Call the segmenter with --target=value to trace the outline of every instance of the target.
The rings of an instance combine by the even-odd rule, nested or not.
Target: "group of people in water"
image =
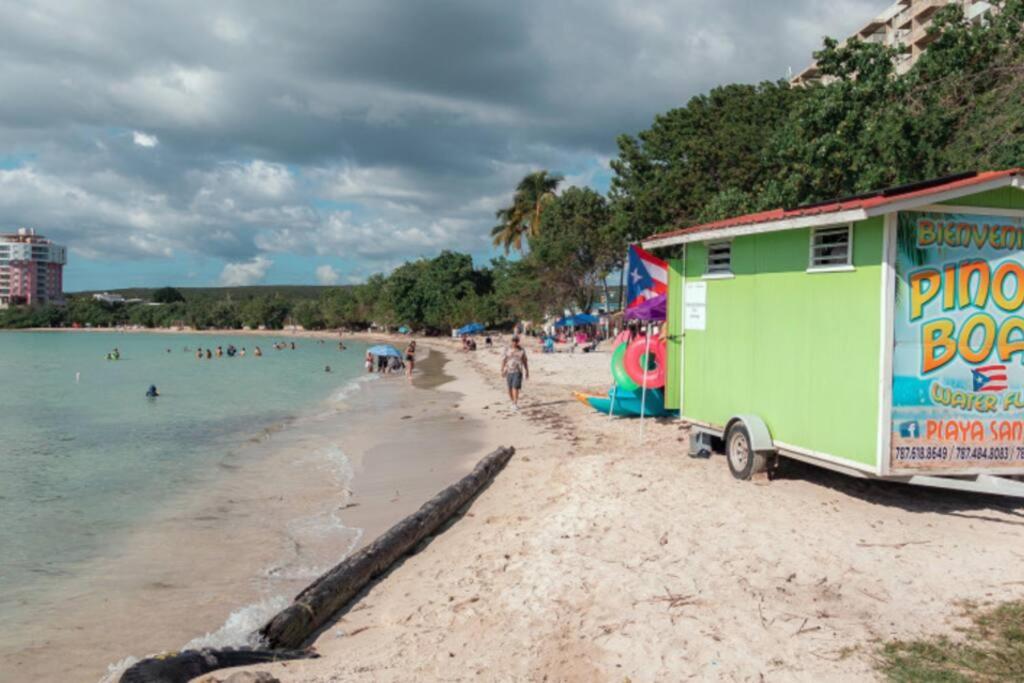
[[[220,358],[224,356],[233,357],[245,357],[248,350],[244,347],[238,348],[231,344],[225,348],[219,345],[214,349],[208,348],[204,349],[200,347],[195,350],[195,358],[202,359]],[[258,346],[255,346],[252,353],[253,356],[259,357],[263,355],[262,349]],[[189,353],[190,349],[187,346],[184,350]]]
[[[404,352],[404,356],[383,354],[377,355],[367,351],[364,361],[364,367],[368,373],[394,374],[403,372],[411,378],[415,366],[416,342],[410,341]]]

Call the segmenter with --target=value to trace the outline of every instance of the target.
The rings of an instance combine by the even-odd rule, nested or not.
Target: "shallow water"
[[[0,520],[0,656],[24,653],[27,632],[42,648],[51,632],[46,626],[67,616],[69,600],[104,602],[104,590],[117,590],[130,606],[132,587],[162,588],[159,577],[145,566],[175,542],[199,543],[205,526],[213,549],[226,530],[260,529],[257,510],[272,510],[267,500],[248,500],[269,483],[286,492],[289,484],[309,489],[311,479],[322,488],[310,494],[310,502],[340,492],[351,477],[350,467],[335,440],[325,436],[339,424],[325,409],[351,397],[362,379],[363,344],[353,343],[342,353],[331,341],[296,340],[297,349],[274,350],[272,338],[191,335],[20,333],[0,333]],[[358,541],[357,534],[311,508],[288,504],[300,516],[280,521],[283,528],[267,537],[301,545],[331,540],[332,555]],[[283,557],[270,567],[298,581],[320,568],[300,566],[307,559]],[[247,357],[195,359],[194,349],[229,345],[247,349]],[[150,383],[158,386],[161,396],[153,401],[143,396]],[[107,361],[106,352],[119,347],[121,360]],[[138,576],[117,573],[124,567],[139,567]],[[287,471],[272,456],[297,465]],[[256,344],[263,348],[263,357],[252,356]],[[281,550],[271,542],[266,557]]]

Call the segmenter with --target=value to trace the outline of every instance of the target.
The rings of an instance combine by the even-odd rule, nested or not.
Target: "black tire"
[[[725,441],[725,452],[730,471],[735,478],[741,480],[750,480],[754,475],[767,469],[767,458],[764,454],[751,450],[751,442],[748,430],[742,422],[736,422],[728,431]]]

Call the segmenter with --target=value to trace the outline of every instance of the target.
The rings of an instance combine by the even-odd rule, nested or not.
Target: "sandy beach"
[[[516,457],[460,519],[377,582],[312,643],[321,659],[253,667],[288,682],[448,680],[453,681],[872,680],[875,648],[882,639],[956,632],[963,600],[984,604],[1024,596],[1024,573],[1019,570],[1024,529],[1021,510],[1009,500],[860,481],[790,462],[774,481],[735,482],[721,457],[703,461],[686,457],[687,429],[677,421],[648,422],[642,445],[638,422],[598,415],[571,398],[571,390],[606,388],[608,353],[540,355],[530,342],[531,373],[519,414],[510,410],[498,375],[499,349],[462,353],[451,340],[423,340],[420,344],[447,351],[446,373],[456,378],[443,389],[458,394],[458,415],[479,425],[477,458],[498,445],[515,445]],[[233,670],[208,675],[206,681],[224,680]]]

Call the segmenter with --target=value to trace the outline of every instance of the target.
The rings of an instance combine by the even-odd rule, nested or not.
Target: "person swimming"
[[[325,368],[325,373],[329,373],[332,372],[331,367],[330,365],[326,365]]]
[[[246,348],[244,347],[242,347],[238,353],[239,357],[244,357],[246,354]]]
[[[146,398],[155,398],[160,395],[155,385],[150,385],[146,393]]]
[[[262,352],[261,348],[259,346],[255,346],[257,347],[254,347],[254,356],[259,357],[263,355]]]
[[[205,352],[205,356],[207,360],[212,358],[212,352],[208,347]]]

